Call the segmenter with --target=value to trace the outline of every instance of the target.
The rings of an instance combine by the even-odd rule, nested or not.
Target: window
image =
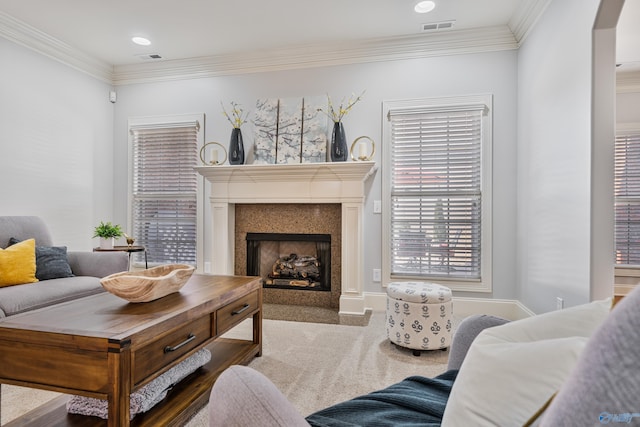
[[[136,243],[146,247],[149,264],[181,263],[197,265],[199,243],[197,229],[201,210],[198,206],[201,181],[195,169],[203,137],[199,127],[203,120],[203,115],[184,117],[131,119],[129,123],[131,147],[130,211],[131,227]],[[142,261],[137,257],[136,262]]]
[[[462,97],[386,102],[384,108],[385,116],[384,167],[383,199],[389,204],[384,211],[384,251],[383,255],[386,280],[407,279],[430,279],[449,282],[454,289],[479,291],[490,290],[490,184],[491,135],[490,96]]]
[[[623,265],[640,266],[640,125],[636,129],[619,126],[615,142],[615,188],[614,192],[615,198],[615,265]]]

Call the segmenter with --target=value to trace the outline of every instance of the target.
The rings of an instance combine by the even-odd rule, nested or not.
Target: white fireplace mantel
[[[342,241],[340,314],[365,314],[363,290],[363,213],[365,198],[365,182],[376,170],[375,162],[335,162],[277,165],[231,165],[198,167],[195,169],[211,183],[210,199],[212,215],[212,252],[210,260],[213,274],[234,274],[235,234],[235,204],[250,203],[340,203],[342,207]]]

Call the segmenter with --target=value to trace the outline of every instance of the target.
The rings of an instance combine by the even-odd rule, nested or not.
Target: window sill
[[[614,288],[614,303],[616,303],[635,288],[640,282],[640,267],[627,266],[623,267],[616,267],[614,269],[615,273]]]

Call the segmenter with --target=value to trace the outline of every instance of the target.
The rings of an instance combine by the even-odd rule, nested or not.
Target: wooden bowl
[[[101,283],[104,288],[111,293],[130,302],[148,302],[165,296],[171,293],[178,292],[193,274],[195,267],[183,264],[167,264],[144,270],[137,271],[116,273],[101,279]]]

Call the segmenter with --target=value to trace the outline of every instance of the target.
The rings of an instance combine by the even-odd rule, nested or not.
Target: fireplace
[[[338,305],[340,314],[364,314],[366,309],[364,290],[363,211],[367,187],[364,182],[376,171],[375,161],[335,162],[277,165],[237,165],[203,166],[195,168],[210,183],[211,232],[203,237],[212,244],[211,253],[205,261],[210,262],[212,274],[238,274],[239,269],[236,263],[239,252],[244,254],[245,237],[236,227],[236,209],[246,204],[320,204],[325,205],[338,204],[340,213],[340,241],[332,240],[332,277],[339,276]],[[272,289],[269,291],[282,291],[292,294],[325,295],[330,293]],[[250,220],[255,223],[262,220],[261,213]],[[245,271],[246,259],[241,268]]]
[[[264,288],[290,289],[314,291],[331,291],[331,234],[279,233],[247,233],[246,240],[247,256],[246,271],[248,275],[262,276]]]
[[[266,270],[271,270],[275,261],[280,255],[287,256],[293,253],[300,255],[317,255],[316,247],[319,243],[312,241],[321,239],[330,245],[331,258],[326,265],[326,256],[323,257],[326,291],[320,292],[315,289],[282,285],[264,287],[263,296],[264,303],[333,308],[338,308],[341,295],[341,276],[342,210],[340,204],[292,203],[276,203],[262,204],[244,203],[235,205],[234,220],[234,245],[235,249],[233,274],[262,276],[266,283],[268,279]],[[250,251],[248,245],[256,245],[260,247],[260,251],[271,251],[268,255],[261,256],[262,272],[254,270],[250,259],[255,248]]]

